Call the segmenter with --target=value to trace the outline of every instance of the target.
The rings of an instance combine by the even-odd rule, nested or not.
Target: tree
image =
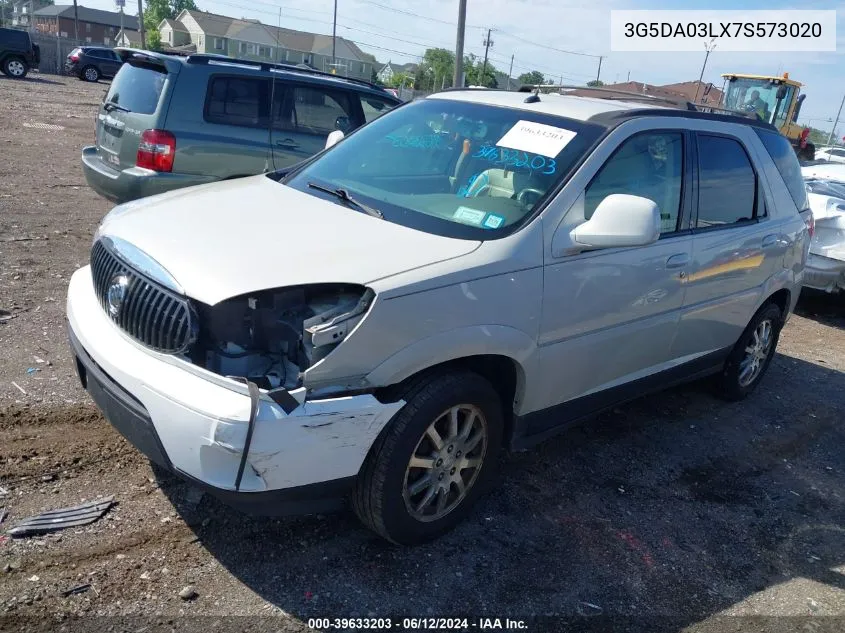
[[[430,48],[425,51],[422,63],[420,67],[422,71],[418,76],[419,84],[427,84],[431,85],[432,90],[439,90],[444,86],[451,86],[454,73],[455,58],[454,53],[446,49],[440,48]]]
[[[161,48],[161,40],[159,30],[160,23],[165,19],[173,19],[183,10],[199,10],[194,0],[147,0],[144,12],[144,27],[147,33],[147,44],[149,49],[153,50],[157,50]]]
[[[593,80],[586,83],[587,87],[591,87],[596,88],[602,87],[605,85],[603,81],[597,80]]]
[[[396,73],[390,78],[389,85],[396,88],[407,87],[413,84],[413,77],[405,73]]]
[[[466,81],[467,85],[476,85],[491,88],[498,88],[498,83],[495,77],[495,73],[498,72],[492,64],[488,60],[485,71],[483,60],[479,60],[475,55],[471,54],[465,58],[464,67],[466,75]]]
[[[534,70],[523,74],[518,77],[518,81],[523,84],[537,85],[545,83],[544,75],[540,71]]]

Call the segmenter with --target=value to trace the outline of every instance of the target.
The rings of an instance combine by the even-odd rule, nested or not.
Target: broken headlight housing
[[[343,341],[366,315],[376,295],[371,289],[355,284],[318,284],[256,292],[229,299],[212,306],[198,304],[199,336],[188,354],[191,362],[208,370],[226,377],[250,380],[265,389],[285,388],[292,389],[301,386],[304,372],[325,357]]]

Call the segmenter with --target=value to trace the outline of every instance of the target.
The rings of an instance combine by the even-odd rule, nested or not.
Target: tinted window
[[[368,122],[380,116],[395,107],[395,103],[369,95],[361,94],[361,101],[365,122]]]
[[[348,132],[352,127],[353,117],[349,94],[342,91],[334,91],[303,86],[286,86],[283,92],[282,102],[277,99],[278,105],[274,114],[274,126],[279,129],[296,131],[302,133],[326,136],[331,132],[338,129]],[[278,82],[277,89],[283,84]]]
[[[729,224],[752,219],[755,215],[756,189],[756,177],[747,154],[739,142],[729,138],[703,135],[698,135],[699,188],[699,199],[697,228],[706,228]]]
[[[231,125],[253,127],[268,127],[269,109],[269,81],[264,79],[237,77],[213,77],[209,84],[206,107],[205,119],[210,122]]]
[[[104,101],[115,103],[133,112],[145,114],[151,114],[155,112],[161,96],[167,76],[166,70],[162,68],[124,64],[115,77],[106,96]]]
[[[602,168],[587,188],[585,194],[585,217],[589,219],[601,201],[607,196],[613,194],[624,194],[640,196],[653,200],[658,206],[661,217],[661,233],[676,232],[679,218],[682,187],[683,159],[683,136],[679,131],[639,134],[624,142]]]
[[[770,156],[773,160],[791,195],[798,209],[803,210],[809,207],[804,180],[802,176],[800,164],[788,139],[782,135],[777,133],[759,129],[755,129]]]

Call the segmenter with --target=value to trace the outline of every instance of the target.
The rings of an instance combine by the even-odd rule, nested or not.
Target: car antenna
[[[535,91],[530,95],[524,99],[524,103],[536,103],[541,101],[539,96],[540,86],[538,83],[535,87]]]

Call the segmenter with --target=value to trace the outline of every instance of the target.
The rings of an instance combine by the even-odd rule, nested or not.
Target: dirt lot
[[[844,630],[845,615],[845,302],[822,297],[806,297],[784,332],[778,354],[763,385],[747,402],[728,405],[710,396],[705,385],[692,385],[636,402],[548,442],[535,451],[503,458],[501,485],[462,527],[437,543],[414,549],[394,549],[366,531],[348,514],[280,520],[247,518],[175,481],[155,476],[145,460],[121,439],[96,412],[76,382],[64,332],[64,292],[70,273],[86,262],[93,230],[110,205],[87,189],[79,165],[79,149],[93,138],[93,117],[106,85],[36,75],[18,83],[0,77],[0,156],[0,485],[9,492],[0,498],[8,513],[3,529],[34,513],[113,494],[119,503],[99,522],[42,538],[0,539],[0,630],[52,628],[103,630],[224,630],[297,630],[313,617],[434,616],[540,617],[528,629],[603,625],[626,631]],[[197,589],[197,598],[184,602],[177,594],[189,583]],[[85,592],[63,598],[62,591],[89,584]],[[252,619],[226,620],[223,615],[256,616]]]

